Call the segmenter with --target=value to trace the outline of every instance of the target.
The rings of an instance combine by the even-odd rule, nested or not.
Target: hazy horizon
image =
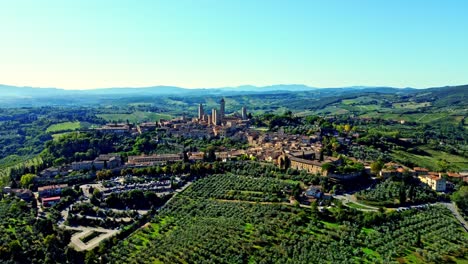
[[[261,89],[261,88],[279,86],[303,86],[308,87],[312,89],[327,89],[348,88],[357,87],[380,88],[388,88],[405,89],[409,88],[414,89],[425,89],[443,87],[448,87],[462,86],[467,84],[443,85],[439,86],[423,87],[411,87],[409,86],[401,87],[385,85],[355,85],[343,86],[325,87],[321,87],[313,85],[299,84],[281,84],[283,83],[263,85],[262,86],[249,84],[237,85],[225,85],[217,87],[187,87],[172,85],[158,85],[160,84],[145,86],[118,86],[110,87],[74,88],[52,87],[39,87],[27,85],[22,86],[0,83],[0,86],[5,86],[22,88],[43,89],[57,89],[61,90],[78,91],[94,90],[107,89],[142,89],[149,88],[166,87],[170,87],[186,89],[192,90],[201,89],[211,89],[236,88],[253,87]]]

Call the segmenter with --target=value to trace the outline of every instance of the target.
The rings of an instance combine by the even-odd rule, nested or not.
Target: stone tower
[[[242,116],[242,120],[247,120],[247,110],[245,106],[243,107],[242,108],[242,114],[241,112]]]
[[[203,106],[200,102],[198,109],[198,118],[199,120],[203,120],[204,116],[204,111]]]
[[[219,116],[219,122],[223,122],[225,114],[225,102],[223,97],[220,101],[220,105]]]
[[[212,124],[215,125],[219,125],[220,119],[219,121],[220,117],[218,111],[216,109],[212,109],[212,116],[211,114]]]

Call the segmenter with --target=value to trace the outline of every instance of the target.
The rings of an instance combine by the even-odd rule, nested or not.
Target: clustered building
[[[219,109],[214,108],[209,112],[205,112],[204,106],[200,103],[198,106],[198,115],[194,118],[188,119],[184,116],[170,120],[164,120],[162,119],[158,122],[145,122],[134,126],[130,124],[114,123],[107,124],[97,129],[100,133],[127,134],[134,135],[141,134],[148,131],[152,131],[159,129],[176,137],[182,136],[192,138],[208,138],[218,136],[220,137],[231,136],[236,132],[247,127],[248,121],[247,107],[243,106],[240,113],[234,113],[230,115],[226,115],[225,108],[225,101],[223,97],[219,103]]]
[[[222,161],[238,158],[253,158],[263,161],[271,162],[283,168],[291,168],[342,180],[352,179],[360,176],[365,171],[361,171],[345,174],[334,174],[322,169],[325,163],[340,165],[340,160],[333,157],[324,157],[321,142],[322,135],[335,137],[340,144],[354,144],[351,139],[360,135],[354,133],[342,138],[336,133],[319,129],[314,135],[306,136],[287,134],[283,131],[263,133],[249,129],[247,107],[242,107],[240,113],[226,114],[224,97],[219,102],[219,109],[213,108],[209,111],[205,111],[203,104],[199,103],[196,117],[188,119],[184,116],[170,120],[160,120],[156,122],[148,122],[142,123],[135,127],[129,124],[108,124],[98,129],[101,133],[134,134],[157,130],[173,137],[196,138],[229,137],[235,139],[243,139],[248,141],[250,147],[244,150],[226,149],[216,152],[216,157]],[[203,160],[205,154],[201,152],[189,152],[185,158],[183,154],[164,154],[129,156],[128,161],[124,166],[129,167],[138,167],[160,165],[185,160],[192,161]],[[398,164],[388,163],[380,172],[380,176],[385,178],[409,171],[416,177],[436,191],[444,191],[446,187],[445,179],[423,168],[415,168],[411,170]],[[110,169],[119,168],[123,165],[120,155],[101,155],[93,161],[72,162],[71,166],[73,170]],[[61,174],[61,171],[49,171],[43,170],[43,174],[52,175]],[[366,170],[370,171],[369,165]]]
[[[130,132],[131,130],[130,125],[128,124],[114,124],[110,123],[96,129],[99,131],[106,134],[125,134]]]
[[[117,168],[122,165],[120,164],[122,163],[121,158],[119,154],[102,154],[104,155],[100,155],[94,160],[75,162],[74,161],[71,165],[73,170],[77,171],[84,170],[90,170],[95,169],[93,170],[112,169]]]
[[[28,202],[32,200],[33,200],[34,197],[32,191],[28,189],[20,189],[8,187],[4,187],[2,191],[3,194],[15,195],[17,197],[23,200]]]
[[[147,166],[162,165],[171,162],[183,161],[183,155],[181,154],[154,154],[156,155],[152,155],[146,156],[147,155],[135,156],[128,156],[128,161],[126,165],[130,167]]]
[[[38,187],[38,194],[42,201],[42,205],[46,207],[51,206],[57,203],[61,200],[61,196],[62,190],[69,186],[66,184],[60,184],[58,185],[50,185],[46,186]]]
[[[419,167],[415,167],[412,169],[403,165],[394,162],[390,162],[385,164],[383,168],[380,170],[379,174],[382,178],[386,178],[394,176],[401,176],[406,173],[413,176],[418,178],[421,182],[427,185],[432,189],[439,192],[444,192],[447,188],[447,180],[442,177],[442,173],[432,172],[425,168]],[[457,173],[447,173],[448,178],[463,178]]]
[[[223,97],[219,103],[219,110],[215,108],[211,109],[211,114],[206,114],[204,110],[203,104],[199,104],[198,109],[198,117],[195,121],[200,123],[204,123],[208,125],[219,126],[224,126],[232,124],[234,122],[238,122],[245,121],[248,119],[247,115],[247,111],[246,107],[242,107],[240,116],[233,115],[229,116],[226,116],[225,109],[225,101]]]

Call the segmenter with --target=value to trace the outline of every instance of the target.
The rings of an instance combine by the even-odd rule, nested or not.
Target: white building
[[[444,192],[446,189],[446,180],[443,178],[439,176],[433,175],[422,175],[418,177],[420,180],[422,182],[426,184],[432,189],[438,192]]]

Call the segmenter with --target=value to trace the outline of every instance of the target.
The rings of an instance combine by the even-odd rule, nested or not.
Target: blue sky
[[[147,0],[82,0],[78,1],[54,0],[0,1],[0,84],[81,89],[103,87],[130,87],[158,85],[172,85],[186,87],[214,87],[243,85],[302,84],[319,87],[333,87],[355,85],[384,85],[402,87],[426,87],[464,84],[468,82],[468,1],[397,0],[387,1],[365,0],[289,0]]]

